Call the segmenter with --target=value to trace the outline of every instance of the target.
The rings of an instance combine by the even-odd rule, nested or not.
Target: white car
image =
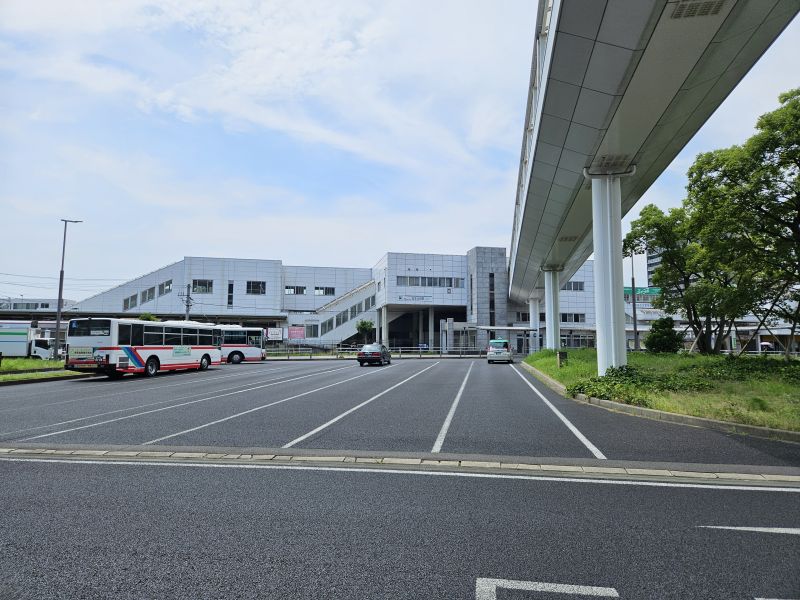
[[[488,363],[498,362],[499,361],[511,363],[514,361],[510,347],[509,341],[504,339],[494,339],[489,341],[489,346],[487,349],[487,359]]]

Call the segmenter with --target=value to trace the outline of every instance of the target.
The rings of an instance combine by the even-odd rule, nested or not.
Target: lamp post
[[[54,359],[58,359],[58,352],[60,341],[60,330],[62,307],[64,272],[65,249],[66,243],[66,235],[68,223],[79,223],[83,222],[79,220],[59,219],[64,222],[64,229],[62,247],[61,267],[60,271],[56,321],[55,338]]]

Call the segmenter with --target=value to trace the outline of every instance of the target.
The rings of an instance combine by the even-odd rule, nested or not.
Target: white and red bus
[[[120,377],[127,373],[142,373],[151,377],[161,371],[194,369],[205,370],[211,365],[221,365],[221,357],[213,325],[188,321],[171,321],[159,322],[109,318],[83,318],[70,320],[67,332],[67,345],[66,368],[74,370],[92,370],[113,377]]]
[[[215,325],[214,329],[219,340],[222,360],[233,364],[265,360],[265,346],[266,334],[264,329],[252,327],[244,327],[237,325]]]

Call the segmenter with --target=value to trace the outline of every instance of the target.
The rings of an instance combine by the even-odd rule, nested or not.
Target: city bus
[[[216,325],[214,328],[219,341],[222,360],[230,363],[237,364],[244,362],[260,361],[265,359],[265,343],[266,337],[264,329],[252,327],[244,327],[237,325]]]
[[[70,320],[67,331],[66,369],[75,370],[90,370],[116,378],[128,373],[142,373],[149,377],[155,376],[159,371],[182,370],[205,370],[211,365],[221,365],[221,353],[216,343],[214,327],[209,324],[186,321],[173,321],[157,322],[132,319],[100,318],[82,318]]]

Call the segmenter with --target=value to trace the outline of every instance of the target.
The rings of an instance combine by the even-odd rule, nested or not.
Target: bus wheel
[[[202,371],[208,369],[210,363],[210,359],[208,355],[203,355],[203,356],[200,361],[199,366],[199,370]]]
[[[228,360],[230,363],[237,364],[241,363],[243,359],[243,354],[242,354],[238,352],[234,352],[229,355]]]
[[[147,361],[145,367],[145,375],[148,377],[152,377],[156,375],[159,369],[159,360],[155,357],[150,357]]]

